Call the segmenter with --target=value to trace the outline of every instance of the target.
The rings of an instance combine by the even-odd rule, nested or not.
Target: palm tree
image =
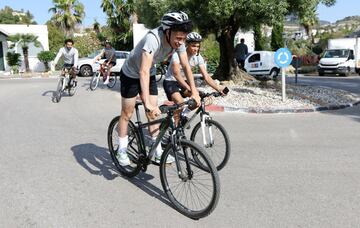
[[[77,0],[52,0],[54,5],[55,6],[51,8],[50,7],[49,12],[53,12],[54,15],[53,15],[51,19],[54,23],[56,25],[61,27],[64,31],[67,37],[72,36],[76,25],[81,24],[84,17],[85,16],[84,5]]]
[[[30,34],[18,34],[20,33],[16,34],[11,36],[9,36],[8,40],[14,43],[12,46],[12,48],[14,47],[16,43],[21,46],[24,58],[25,68],[26,68],[26,72],[30,72],[29,62],[28,58],[28,54],[29,44],[33,43],[36,47],[40,47],[40,43],[37,39],[39,38],[37,36]]]

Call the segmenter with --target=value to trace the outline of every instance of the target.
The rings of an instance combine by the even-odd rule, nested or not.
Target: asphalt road
[[[301,84],[309,85],[324,86],[338,89],[342,89],[346,91],[360,95],[360,76],[356,75],[351,76],[347,77],[333,76],[310,76],[304,75],[306,76],[299,76],[298,79],[298,83]],[[296,77],[292,76],[287,78],[287,82],[290,83],[294,84],[295,82],[295,78]]]
[[[292,114],[260,114],[214,113],[213,117],[225,126],[231,138],[232,154],[228,165],[220,172],[221,196],[217,207],[211,215],[198,221],[184,217],[171,207],[161,187],[158,168],[152,165],[147,171],[132,179],[126,179],[118,174],[107,151],[106,135],[108,123],[120,111],[120,97],[116,87],[113,91],[101,86],[96,92],[88,90],[88,79],[80,79],[78,93],[73,97],[64,97],[59,104],[51,102],[52,91],[56,88],[56,79],[28,79],[24,80],[0,80],[0,227],[272,227],[360,227],[360,152],[360,106],[342,110],[316,113]]]

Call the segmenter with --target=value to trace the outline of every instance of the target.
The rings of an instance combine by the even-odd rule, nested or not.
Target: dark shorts
[[[121,88],[120,86],[121,95],[122,97],[127,98],[131,98],[135,97],[142,92],[141,91],[140,79],[134,79],[127,76],[121,71],[120,74]],[[156,80],[155,76],[151,76],[150,78],[150,82],[149,91],[150,95],[158,95],[158,92]]]
[[[111,66],[115,66],[116,64],[116,62],[114,61],[109,62],[113,65]],[[107,63],[110,61],[106,60],[103,62]]]
[[[167,97],[170,102],[172,100],[171,95],[176,92],[179,92],[183,98],[187,97],[184,95],[184,93],[186,89],[180,86],[180,84],[176,81],[164,80],[163,82],[163,86]]]
[[[63,68],[70,70],[74,65],[75,64],[68,64],[64,63]]]

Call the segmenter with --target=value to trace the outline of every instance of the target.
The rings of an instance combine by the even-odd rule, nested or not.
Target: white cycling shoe
[[[116,157],[118,161],[121,166],[127,166],[131,164],[130,160],[127,154],[128,153],[117,152]]]

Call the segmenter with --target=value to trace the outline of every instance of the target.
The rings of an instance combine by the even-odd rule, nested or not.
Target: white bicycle
[[[69,90],[68,91],[69,96],[73,96],[75,93],[77,89],[77,83],[73,77],[71,77],[71,73],[72,69],[67,68],[63,68],[64,75],[60,75],[56,91],[53,98],[56,103],[60,102],[62,95],[65,91],[65,90]]]
[[[93,76],[90,83],[90,88],[93,92],[98,87],[100,79],[101,74],[100,67],[99,68]],[[107,85],[108,88],[113,88],[115,86],[117,78],[116,75],[109,74],[109,83]],[[104,71],[106,74],[108,70],[108,66],[104,65],[103,67],[104,69]],[[97,61],[95,63],[100,65],[101,63]]]

